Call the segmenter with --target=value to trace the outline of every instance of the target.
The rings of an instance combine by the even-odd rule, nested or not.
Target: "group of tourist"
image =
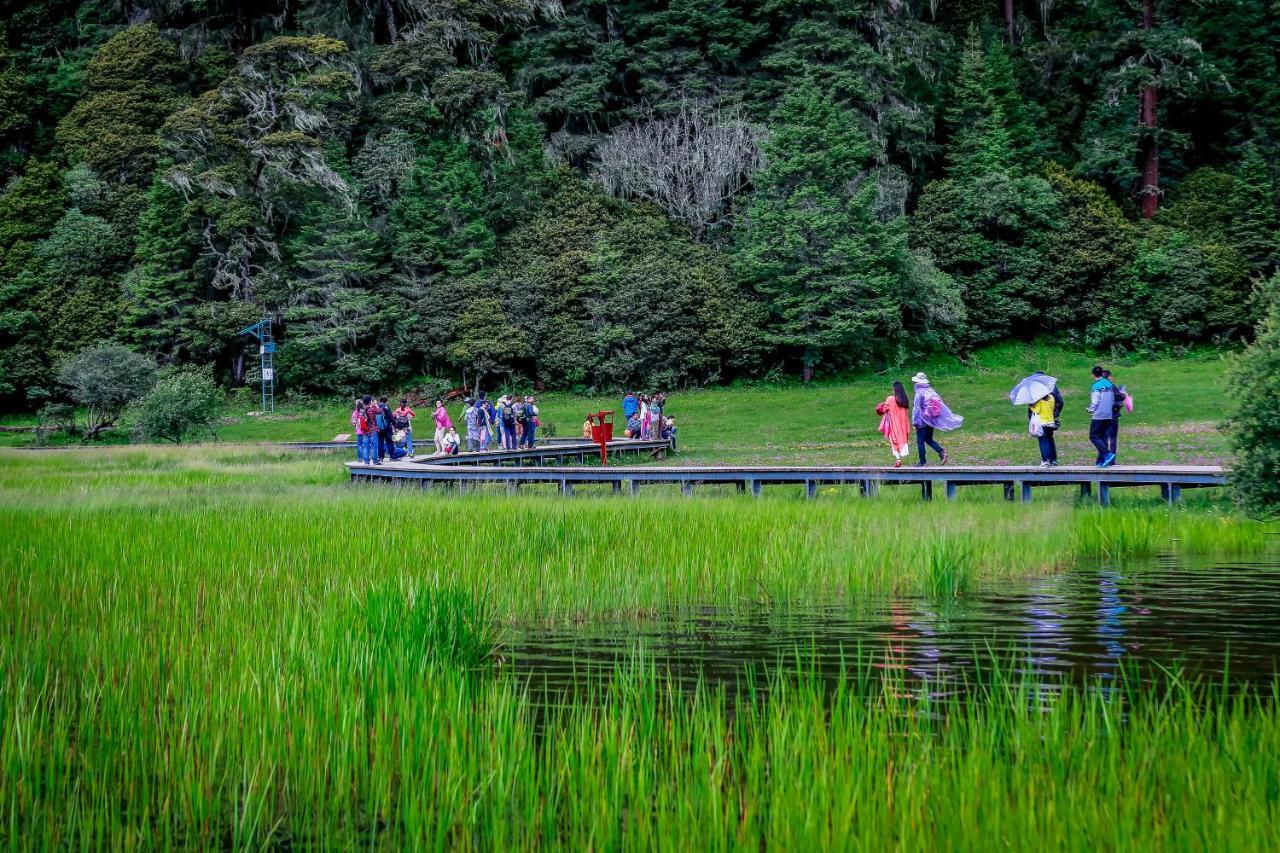
[[[878,430],[887,438],[896,468],[910,455],[910,439],[913,429],[919,466],[927,465],[927,450],[936,452],[940,465],[948,462],[948,453],[938,440],[938,435],[961,427],[965,419],[951,411],[924,372],[912,376],[913,393],[909,396],[902,382],[893,382],[891,394],[874,409],[881,418]],[[487,452],[494,441],[503,449],[533,448],[541,422],[535,397],[506,394],[492,401],[483,393],[464,401],[465,449],[470,452]],[[367,395],[357,400],[350,420],[356,432],[358,461],[379,466],[383,460],[414,456],[413,423],[416,414],[405,397],[394,410],[383,396],[376,400]],[[1095,365],[1087,410],[1090,417],[1089,439],[1097,452],[1095,465],[1107,468],[1116,463],[1120,416],[1133,408],[1132,397],[1114,380],[1110,371]],[[1027,405],[1028,432],[1038,440],[1042,468],[1059,465],[1056,438],[1065,402],[1055,380],[1037,371],[1023,381],[1037,397]],[[627,393],[621,401],[625,438],[642,439],[661,438],[675,444],[676,421],[664,414],[667,395]],[[464,445],[441,399],[434,402],[434,453],[458,454]],[[592,421],[583,423],[583,438],[592,439]]]
[[[465,399],[464,419],[466,428],[466,449],[471,452],[488,450],[492,441],[496,440],[500,447],[507,450],[514,450],[522,447],[533,448],[540,425],[540,414],[535,397],[506,394],[493,401],[488,400],[482,391],[476,398]]]
[[[888,440],[896,468],[909,456],[910,433],[914,427],[919,466],[927,465],[927,449],[933,449],[942,465],[948,461],[947,451],[936,439],[937,433],[958,429],[965,419],[952,412],[935,389],[925,373],[919,372],[912,377],[914,394],[909,398],[902,382],[893,382],[891,394],[875,408],[881,418],[879,430]],[[1096,365],[1092,370],[1090,401],[1086,410],[1090,417],[1089,439],[1097,452],[1095,463],[1098,467],[1108,467],[1115,464],[1117,457],[1119,422],[1122,413],[1133,409],[1132,398],[1123,386],[1115,384],[1111,371]],[[1038,387],[1045,391],[1027,406],[1028,430],[1038,441],[1042,468],[1059,465],[1055,434],[1060,429],[1064,400],[1055,380],[1037,371],[1023,382],[1043,379]]]
[[[487,451],[494,440],[504,449],[533,448],[540,423],[539,412],[534,396],[524,397],[508,394],[490,402],[483,391],[475,398],[466,397],[463,417],[466,429],[465,446],[466,451]],[[379,466],[384,459],[396,460],[414,456],[413,423],[416,416],[407,398],[402,398],[398,408],[391,409],[385,396],[376,400],[367,395],[356,401],[350,420],[355,430],[358,461]],[[436,399],[432,415],[434,430],[433,442],[435,454],[455,455],[463,448],[463,442],[442,400]]]
[[[674,441],[676,428],[674,419],[664,415],[667,395],[661,392],[652,395],[629,392],[622,399],[621,407],[625,423],[624,437],[643,439],[659,438]]]
[[[401,398],[399,407],[392,409],[385,395],[375,400],[369,394],[356,400],[350,421],[355,430],[358,460],[365,463],[379,465],[385,457],[394,460],[414,455],[412,440],[412,422],[415,414],[407,398]]]

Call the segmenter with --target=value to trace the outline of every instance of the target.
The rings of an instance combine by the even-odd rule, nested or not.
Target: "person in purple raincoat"
[[[912,379],[914,386],[914,398],[912,408],[912,423],[916,431],[916,438],[919,460],[918,465],[923,466],[927,463],[926,446],[931,447],[939,456],[940,464],[945,464],[949,458],[946,450],[934,440],[935,430],[948,431],[960,428],[964,419],[952,412],[932,386],[926,374],[919,372]]]

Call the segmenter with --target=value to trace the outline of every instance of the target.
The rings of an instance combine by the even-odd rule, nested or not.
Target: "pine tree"
[[[756,178],[757,190],[739,227],[738,262],[742,276],[753,284],[773,316],[768,329],[773,342],[798,357],[805,382],[810,380],[818,363],[859,364],[896,343],[901,330],[901,311],[893,298],[907,254],[904,232],[899,223],[887,226],[874,217],[875,180],[867,180],[874,150],[868,138],[828,99],[810,87],[788,93],[771,119],[771,135],[766,145],[767,166]]]
[[[1250,143],[1246,147],[1237,170],[1229,203],[1232,216],[1229,228],[1231,241],[1260,276],[1265,277],[1275,271],[1280,260],[1280,214],[1275,182],[1269,165],[1256,144]]]
[[[189,221],[181,195],[158,178],[148,190],[146,207],[139,220],[137,242],[132,266],[124,281],[124,307],[122,315],[122,338],[167,364],[209,355],[195,340],[199,326],[196,316],[203,294],[194,279],[192,270],[196,253],[189,232]]]

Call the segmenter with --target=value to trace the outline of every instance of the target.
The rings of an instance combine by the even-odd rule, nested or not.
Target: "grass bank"
[[[974,352],[964,363],[945,357],[879,374],[861,374],[802,385],[793,382],[759,383],[678,392],[670,400],[669,411],[678,419],[681,453],[674,461],[695,464],[881,464],[892,461],[877,428],[874,406],[884,399],[894,378],[906,382],[916,369],[926,369],[954,409],[966,416],[965,428],[944,438],[957,463],[992,464],[1039,462],[1034,440],[1026,434],[1025,409],[1010,407],[1005,396],[1015,381],[1035,369],[1043,369],[1059,378],[1068,402],[1059,441],[1064,463],[1092,462],[1085,407],[1094,357],[1058,347],[1027,345],[1003,345]],[[1123,419],[1122,461],[1137,463],[1219,464],[1227,458],[1226,438],[1216,427],[1228,410],[1221,384],[1226,359],[1218,352],[1204,351],[1176,359],[1133,359],[1113,365],[1118,378],[1135,394],[1136,411]],[[224,442],[325,441],[348,431],[349,406],[345,400],[283,402],[276,416],[246,417],[244,410],[229,410],[218,437]],[[615,397],[552,393],[539,396],[543,418],[562,435],[578,435],[586,412],[619,407]],[[31,438],[24,433],[0,433],[0,444],[26,444]],[[11,424],[35,423],[29,416],[0,419]],[[460,418],[460,404],[450,408],[456,420]],[[114,440],[127,440],[127,432],[119,432]]]

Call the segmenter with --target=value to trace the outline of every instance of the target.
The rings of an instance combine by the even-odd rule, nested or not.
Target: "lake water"
[[[1170,558],[1121,567],[1085,567],[1052,577],[1004,583],[943,602],[914,596],[748,610],[705,608],[673,612],[649,621],[605,621],[527,630],[508,647],[513,670],[539,691],[574,692],[607,676],[615,664],[639,653],[661,673],[690,688],[699,682],[741,690],[747,672],[805,669],[831,681],[850,678],[850,660],[859,656],[878,672],[900,675],[913,689],[941,695],[961,689],[994,660],[1050,690],[1069,682],[1107,684],[1125,669],[1178,668],[1185,674],[1243,684],[1268,685],[1280,669],[1280,562],[1184,562]]]

